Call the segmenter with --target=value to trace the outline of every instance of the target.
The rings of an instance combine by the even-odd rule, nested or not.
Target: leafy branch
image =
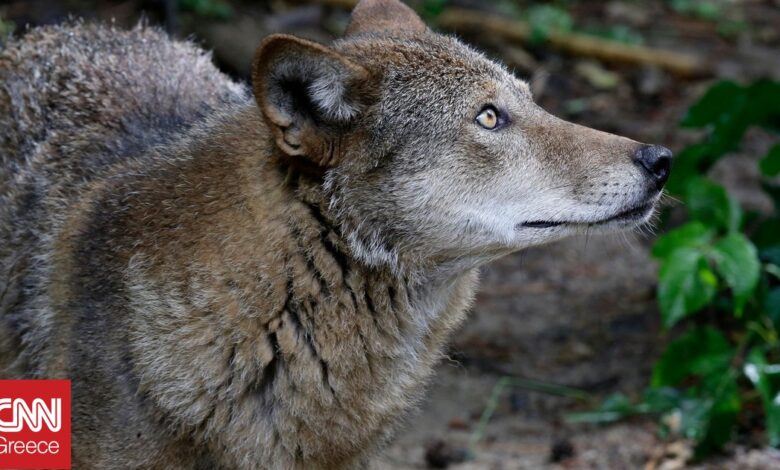
[[[780,129],[780,83],[764,80],[745,86],[726,81],[715,84],[689,111],[681,123],[685,127],[706,129],[706,137],[683,150],[676,159],[667,189],[684,204],[688,221],[658,238],[651,253],[660,261],[658,292],[658,302],[664,326],[678,333],[656,363],[650,386],[637,404],[620,395],[609,398],[596,411],[572,416],[573,421],[607,422],[638,414],[652,414],[661,418],[662,430],[682,435],[696,443],[696,455],[701,457],[721,448],[731,439],[746,402],[759,397],[763,406],[767,439],[771,446],[780,446],[780,245],[780,188],[776,178],[780,173],[780,143],[775,143],[758,164],[762,177],[761,187],[775,204],[772,214],[746,212],[724,187],[707,177],[709,170],[722,156],[739,148],[747,129],[758,126],[776,134]]]

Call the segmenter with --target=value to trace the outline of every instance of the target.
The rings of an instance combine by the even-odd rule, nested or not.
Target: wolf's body
[[[258,56],[253,93],[219,73],[201,51],[143,26],[128,32],[82,24],[33,30],[0,53],[0,377],[67,378],[73,379],[73,468],[340,468],[361,465],[391,435],[408,409],[416,403],[449,334],[460,324],[475,290],[478,265],[503,254],[565,234],[554,225],[567,206],[541,207],[525,225],[514,220],[508,229],[472,205],[497,200],[490,182],[502,164],[482,158],[492,144],[485,133],[464,144],[455,111],[471,112],[473,98],[485,88],[498,97],[512,78],[499,67],[452,39],[418,29],[410,32],[377,13],[381,6],[411,14],[391,1],[365,1],[350,27],[355,38],[336,45],[337,52],[284,36],[267,41]],[[537,154],[548,154],[542,165],[524,163],[522,175],[567,166],[561,158],[574,147],[600,166],[621,152],[612,197],[597,188],[611,179],[580,178],[550,191],[579,190],[577,203],[595,207],[582,224],[602,218],[612,222],[657,190],[627,156],[638,144],[561,122],[528,105],[527,113],[537,117],[523,128]],[[441,150],[443,141],[456,146],[442,165],[420,157]],[[441,123],[425,121],[426,110]],[[472,164],[479,174],[462,175]]]

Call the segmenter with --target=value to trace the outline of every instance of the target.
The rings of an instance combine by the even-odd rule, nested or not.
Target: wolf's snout
[[[659,190],[664,186],[669,176],[671,166],[672,152],[668,149],[659,145],[644,145],[637,150],[634,156],[634,161],[643,167],[655,181],[656,185]]]

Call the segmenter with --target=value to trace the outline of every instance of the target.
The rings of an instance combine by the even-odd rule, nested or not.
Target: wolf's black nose
[[[672,158],[672,152],[668,149],[662,146],[656,145],[644,145],[637,150],[634,156],[635,162],[642,166],[653,178],[658,189],[661,189],[668,179],[670,171]]]

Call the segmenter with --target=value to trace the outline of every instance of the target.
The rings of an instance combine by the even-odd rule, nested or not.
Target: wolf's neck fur
[[[142,387],[175,422],[203,437],[224,460],[250,468],[253,462],[280,462],[280,468],[348,465],[358,450],[382,443],[417,400],[451,331],[461,323],[475,288],[476,273],[472,270],[446,276],[432,272],[428,277],[385,267],[368,266],[352,254],[348,235],[342,234],[327,214],[327,195],[307,178],[285,170],[276,162],[261,163],[245,158],[236,160],[234,170],[222,177],[185,173],[179,175],[197,186],[197,177],[228,185],[243,185],[240,205],[206,215],[194,229],[205,231],[192,242],[184,259],[164,253],[148,256],[139,253],[132,260],[128,284],[133,311],[130,337]],[[233,445],[228,448],[219,447],[221,433],[230,433]],[[175,273],[162,267],[169,262],[178,266]],[[230,137],[230,129],[219,132]],[[294,454],[297,462],[286,461]]]

